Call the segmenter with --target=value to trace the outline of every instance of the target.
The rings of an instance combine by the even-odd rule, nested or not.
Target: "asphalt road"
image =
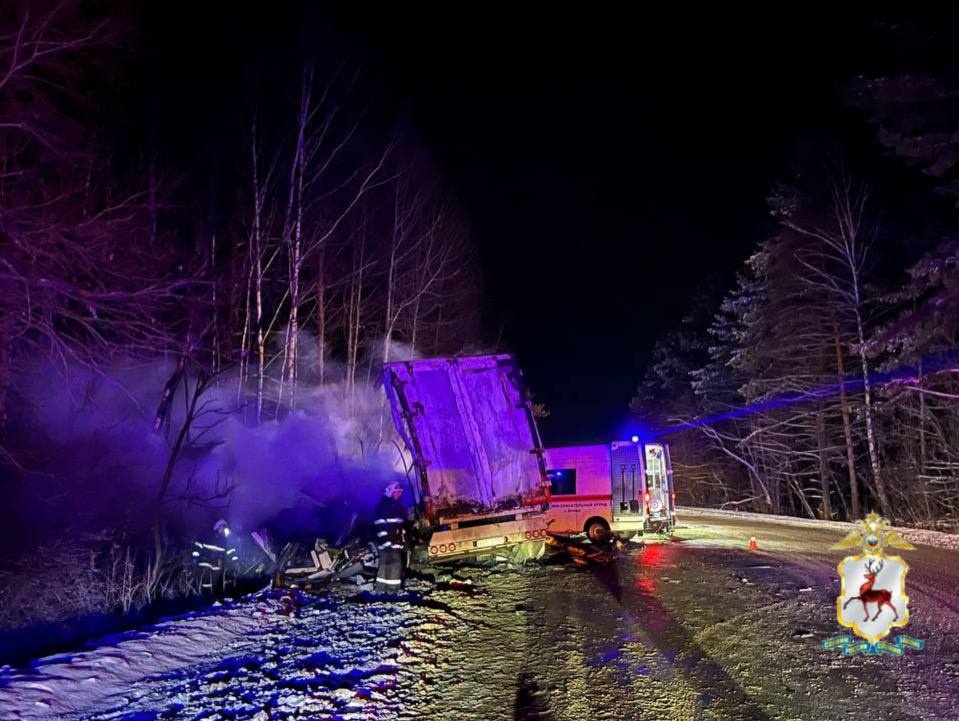
[[[405,594],[386,600],[343,585],[291,612],[273,599],[245,601],[142,630],[93,650],[42,663],[29,674],[12,673],[0,679],[0,718],[153,721],[161,719],[301,720],[305,719],[568,720],[841,720],[899,721],[959,718],[959,552],[926,547],[903,553],[911,567],[907,580],[911,616],[904,633],[926,641],[926,649],[901,656],[844,656],[821,648],[822,640],[840,633],[834,609],[839,587],[836,566],[844,553],[828,550],[849,528],[828,524],[814,525],[686,510],[673,539],[629,545],[610,566],[584,569],[561,561],[523,569],[464,567],[438,572],[436,579],[410,579]],[[747,549],[749,536],[756,536],[760,550]]]
[[[959,552],[921,546],[903,553],[911,567],[907,580],[911,617],[904,632],[926,641],[926,649],[902,656],[847,657],[821,648],[821,641],[842,631],[835,618],[835,599],[840,590],[836,565],[846,553],[829,550],[849,528],[687,511],[673,540],[630,549],[612,567],[556,577],[537,605],[531,645],[547,655],[530,673],[549,704],[533,711],[550,713],[553,718],[654,719],[923,719],[959,719],[959,603]],[[758,552],[747,549],[751,535],[760,543]]]

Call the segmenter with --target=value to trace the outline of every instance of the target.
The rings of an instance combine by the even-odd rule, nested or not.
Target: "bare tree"
[[[90,58],[116,36],[110,23],[86,21],[73,5],[61,4],[35,14],[31,3],[18,3],[3,9],[0,37],[0,195],[0,349],[0,423],[4,417],[14,352],[41,352],[63,364],[98,363],[116,357],[155,352],[183,343],[188,330],[183,327],[184,316],[170,315],[180,295],[193,281],[187,273],[171,274],[171,261],[151,239],[150,206],[154,189],[122,193],[98,179],[109,176],[95,144],[78,124],[84,105],[76,86],[93,72]]]
[[[881,471],[878,440],[876,435],[873,391],[865,328],[864,273],[875,231],[869,227],[866,214],[869,191],[863,187],[857,187],[847,174],[833,180],[831,216],[829,225],[804,224],[786,216],[783,221],[785,226],[815,241],[814,245],[797,253],[797,258],[805,270],[805,282],[835,299],[840,312],[851,320],[854,330],[855,346],[859,361],[863,391],[863,411],[865,420],[871,476],[883,514],[889,515],[891,508]]]
[[[165,412],[157,416],[160,421],[154,427],[157,432],[165,430],[171,434],[166,464],[160,477],[152,507],[150,531],[152,543],[152,552],[146,575],[146,584],[151,598],[156,596],[166,572],[166,556],[168,545],[164,531],[171,502],[200,503],[225,499],[233,490],[231,484],[219,482],[209,485],[206,490],[196,490],[193,474],[183,467],[187,455],[196,455],[198,447],[202,446],[220,424],[236,410],[222,405],[218,399],[210,396],[210,391],[215,387],[217,376],[197,367],[188,367],[187,358],[182,358],[167,386],[172,392],[164,397],[164,404],[169,406],[178,385],[183,389],[184,410],[182,416],[171,422],[172,416]]]

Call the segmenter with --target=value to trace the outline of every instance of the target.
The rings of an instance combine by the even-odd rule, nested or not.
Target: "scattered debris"
[[[596,543],[587,539],[565,534],[549,533],[547,537],[547,543],[554,551],[554,556],[565,553],[574,564],[585,566],[590,565],[606,566],[615,558],[615,552],[621,550],[624,544],[612,535],[607,536],[606,541]]]
[[[287,594],[279,598],[280,608],[278,611],[281,615],[293,616],[297,607],[296,598],[291,594]]]
[[[332,580],[351,579],[358,585],[375,576],[377,561],[376,549],[374,545],[356,540],[341,548],[330,547],[324,539],[317,538],[311,548],[294,542],[288,543],[278,557],[273,582],[276,587],[294,588],[313,592],[324,589]]]

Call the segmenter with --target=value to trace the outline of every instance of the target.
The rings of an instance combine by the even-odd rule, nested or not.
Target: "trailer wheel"
[[[599,517],[592,517],[584,525],[584,531],[591,542],[596,543],[604,541],[608,539],[610,532],[610,528],[607,522],[603,519]]]

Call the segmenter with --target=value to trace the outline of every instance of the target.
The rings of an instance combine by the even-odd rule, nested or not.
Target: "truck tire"
[[[610,528],[608,524],[603,518],[597,517],[592,517],[584,525],[584,531],[591,542],[596,543],[602,542],[608,539],[610,532]]]

